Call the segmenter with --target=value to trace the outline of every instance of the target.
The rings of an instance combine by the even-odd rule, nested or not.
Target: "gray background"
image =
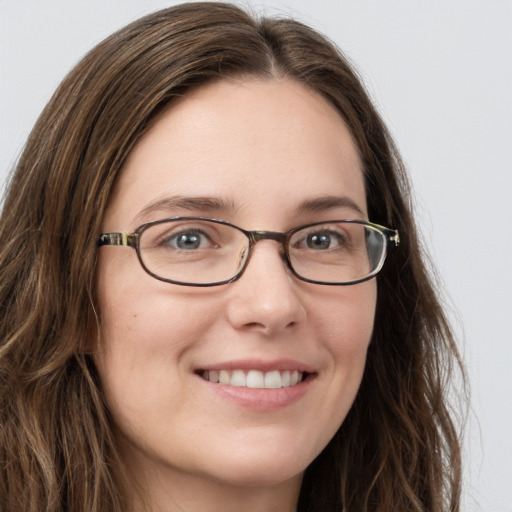
[[[264,8],[269,13],[289,13],[328,34],[356,64],[397,141],[412,176],[417,212],[423,236],[446,289],[446,305],[456,327],[472,384],[472,404],[466,429],[464,511],[512,512],[512,400],[512,336],[510,332],[512,275],[510,260],[512,253],[510,222],[512,86],[512,1],[508,0],[315,0],[267,0],[244,3],[257,12]],[[0,185],[4,182],[35,120],[62,77],[84,53],[108,34],[139,16],[179,2],[156,0],[0,0]]]

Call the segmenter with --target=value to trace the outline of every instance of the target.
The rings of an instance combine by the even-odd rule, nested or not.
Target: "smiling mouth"
[[[257,370],[205,370],[198,372],[198,375],[209,382],[222,384],[237,387],[242,387],[256,389],[276,389],[290,387],[297,385],[304,381],[309,374],[295,370],[286,370],[282,371],[276,370],[265,372]]]

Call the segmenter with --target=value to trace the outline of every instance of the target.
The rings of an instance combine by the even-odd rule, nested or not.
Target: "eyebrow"
[[[313,213],[319,213],[338,208],[346,208],[351,209],[362,216],[366,216],[366,214],[361,207],[357,205],[357,203],[348,197],[344,196],[327,196],[304,201],[298,206],[298,211],[303,211]]]
[[[151,214],[160,211],[185,210],[208,213],[226,213],[234,212],[236,209],[233,202],[222,198],[210,197],[197,197],[169,196],[152,202],[146,206],[136,215],[135,220],[142,221],[146,219]]]
[[[178,210],[188,210],[205,214],[233,214],[237,209],[233,201],[218,197],[205,197],[201,196],[195,197],[171,196],[158,199],[144,207],[135,217],[135,221],[140,222],[145,222],[150,215],[156,212]],[[366,216],[365,212],[351,198],[344,196],[326,196],[317,198],[305,200],[298,205],[297,212],[314,213],[320,213],[337,208],[347,208],[353,210],[358,214],[364,217]]]

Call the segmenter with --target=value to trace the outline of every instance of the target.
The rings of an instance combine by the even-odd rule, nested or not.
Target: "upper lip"
[[[199,367],[198,370],[207,371],[234,370],[258,370],[264,372],[277,371],[297,371],[303,373],[314,373],[314,369],[308,364],[292,359],[280,359],[268,361],[257,359],[236,359],[217,363],[204,365]]]

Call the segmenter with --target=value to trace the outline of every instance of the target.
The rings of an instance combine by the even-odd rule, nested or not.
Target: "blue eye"
[[[203,232],[199,230],[187,230],[174,235],[165,240],[164,239],[164,244],[176,248],[176,249],[189,251],[211,246],[209,237]]]
[[[330,231],[320,231],[311,233],[306,236],[305,241],[307,248],[317,251],[327,250],[342,246],[345,241],[341,234],[336,232]]]

